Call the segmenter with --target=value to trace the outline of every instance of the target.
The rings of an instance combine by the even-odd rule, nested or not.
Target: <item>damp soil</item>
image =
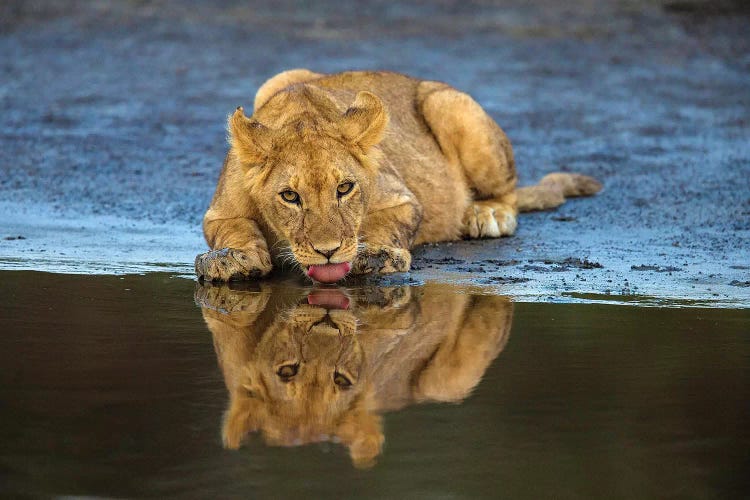
[[[750,492],[746,471],[750,436],[746,409],[750,386],[750,310],[682,307],[638,307],[600,303],[566,304],[515,302],[500,294],[498,286],[452,286],[427,282],[416,285],[326,287],[318,290],[292,278],[231,286],[206,286],[168,274],[89,276],[7,271],[0,273],[3,292],[0,316],[0,493],[4,497],[168,497],[280,496],[390,498],[460,497],[465,498],[668,498],[743,498]],[[291,360],[282,361],[283,371],[268,354],[268,342],[282,341],[270,353],[289,348]],[[296,408],[296,393],[310,394],[313,404]],[[235,421],[228,431],[225,415],[235,401]],[[240,445],[238,450],[226,449],[221,438]],[[314,383],[302,383],[312,373],[321,375]]]

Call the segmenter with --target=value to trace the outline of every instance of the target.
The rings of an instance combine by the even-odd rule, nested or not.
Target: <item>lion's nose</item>
[[[314,250],[318,253],[324,256],[329,259],[333,255],[334,255],[339,248],[340,248],[340,244],[334,244],[332,245],[313,246]]]

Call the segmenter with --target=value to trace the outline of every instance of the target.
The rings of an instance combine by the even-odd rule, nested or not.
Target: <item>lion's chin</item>
[[[323,283],[331,283],[336,282],[344,278],[351,269],[351,263],[347,262],[342,263],[319,265],[312,265],[307,268],[307,275],[314,280]]]

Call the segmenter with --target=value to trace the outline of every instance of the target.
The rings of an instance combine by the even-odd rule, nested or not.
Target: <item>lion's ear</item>
[[[263,420],[267,398],[267,393],[263,384],[254,383],[259,377],[254,365],[247,364],[239,369],[236,380],[227,380],[227,385],[234,387],[230,391],[230,402],[229,407],[225,414],[222,429],[222,434],[224,446],[229,449],[237,449],[247,434],[258,430]]]
[[[342,133],[346,139],[361,147],[365,152],[381,141],[389,121],[388,114],[382,101],[375,95],[366,91],[360,91],[353,102],[344,114],[340,122]]]
[[[375,463],[376,459],[381,453],[384,440],[382,428],[382,420],[380,416],[370,413],[363,408],[357,408],[344,415],[336,431],[336,435],[340,438],[342,443],[349,448],[350,457],[356,468],[371,468]]]
[[[225,448],[232,450],[239,448],[242,441],[247,434],[257,431],[260,426],[262,415],[264,414],[263,405],[263,400],[251,391],[246,388],[244,384],[229,396],[229,407],[224,414],[224,420],[221,427],[221,436]]]
[[[271,130],[266,127],[256,120],[247,118],[242,107],[238,107],[228,120],[229,142],[237,157],[244,164],[255,164],[260,163],[265,160],[269,153],[271,148],[272,137]]]
[[[245,436],[250,433],[258,430],[259,406],[258,400],[244,396],[231,396],[230,405],[225,413],[222,426],[222,438],[225,449],[238,449]]]

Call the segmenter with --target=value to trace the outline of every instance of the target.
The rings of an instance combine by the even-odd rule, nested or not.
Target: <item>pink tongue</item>
[[[341,279],[350,271],[351,267],[350,263],[345,262],[345,263],[318,265],[313,265],[308,268],[307,273],[309,277],[319,282],[330,283],[338,281]]]

